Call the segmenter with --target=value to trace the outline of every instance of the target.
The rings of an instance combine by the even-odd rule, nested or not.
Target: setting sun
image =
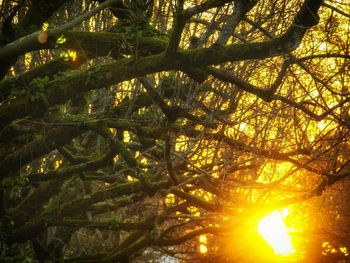
[[[151,0],[71,0],[71,6],[63,0],[0,0],[0,241],[1,247],[0,262],[161,262],[174,263],[197,262],[277,263],[350,262],[350,103],[350,0]]]
[[[275,254],[284,255],[288,255],[293,253],[294,251],[287,228],[284,222],[283,218],[288,215],[288,210],[286,209],[281,212],[277,211],[272,212],[272,213],[267,215],[259,221],[258,230],[259,232],[267,242],[274,250]]]

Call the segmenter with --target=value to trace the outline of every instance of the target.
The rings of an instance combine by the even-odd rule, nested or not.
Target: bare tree
[[[145,1],[98,0],[62,1],[2,1],[1,12],[2,33],[0,39],[0,110],[1,242],[1,259],[9,262],[23,258],[45,262],[155,262],[172,258],[182,261],[249,261],[263,254],[251,254],[241,236],[262,215],[279,208],[299,205],[298,211],[308,204],[315,209],[314,200],[322,200],[323,191],[334,188],[333,201],[325,213],[332,218],[332,212],[339,216],[342,226],[326,221],[330,229],[339,234],[348,222],[347,208],[338,209],[337,202],[347,204],[339,194],[345,189],[337,187],[349,176],[349,43],[349,4],[316,0],[295,1],[269,0]],[[323,236],[311,250],[321,256],[323,242],[338,239],[335,246],[348,248],[348,242],[341,241],[340,234]],[[204,234],[208,251],[201,254],[198,248]],[[347,259],[346,253],[337,253],[339,259]],[[235,244],[219,249],[233,240]],[[319,258],[330,260],[326,255]]]

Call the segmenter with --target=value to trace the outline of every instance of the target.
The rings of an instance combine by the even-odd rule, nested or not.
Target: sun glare
[[[267,215],[259,221],[258,230],[259,232],[267,242],[273,249],[276,254],[285,256],[293,253],[294,249],[286,226],[283,218],[288,215],[288,211],[289,210],[285,209],[281,212],[277,211],[277,210]]]
[[[201,234],[203,235],[200,235],[199,240],[200,243],[199,250],[201,254],[206,254],[208,252],[207,243],[207,236],[205,234]]]

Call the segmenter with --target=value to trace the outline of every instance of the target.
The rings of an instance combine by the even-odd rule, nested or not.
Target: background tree
[[[350,6],[346,2],[313,0],[298,1],[268,0],[147,1],[95,0],[61,1],[25,0],[11,1],[3,0],[1,7],[0,70],[0,115],[1,235],[1,259],[5,261],[74,262],[155,262],[168,260],[222,262],[264,260],[281,260],[255,231],[260,218],[274,210],[289,207],[291,215],[288,219],[295,229],[295,261],[348,259],[348,209],[346,188],[349,172],[349,28]]]

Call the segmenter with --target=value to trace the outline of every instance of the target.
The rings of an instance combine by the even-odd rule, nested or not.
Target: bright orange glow
[[[199,243],[200,241],[199,252],[202,254],[204,254],[208,252],[207,243],[207,236],[204,234],[203,234],[199,236]]]
[[[259,232],[267,242],[274,250],[275,254],[284,255],[288,255],[294,253],[294,249],[286,226],[284,222],[283,218],[288,215],[288,211],[289,210],[285,209],[281,212],[277,211],[272,212],[272,213],[267,215],[259,221],[258,230]]]
[[[330,242],[326,241],[325,240],[322,244],[323,252],[322,250],[322,255],[334,254],[340,252],[344,254],[345,256],[349,256],[349,253],[347,247],[339,247],[337,248],[331,245]]]
[[[339,249],[345,256],[349,256],[349,253],[347,248],[345,247],[340,247]]]
[[[201,243],[199,249],[201,254],[203,254],[207,253],[208,249],[207,249],[206,245],[202,244]]]
[[[205,235],[200,235],[199,239],[200,241],[200,243],[206,244],[207,242],[207,236]]]

